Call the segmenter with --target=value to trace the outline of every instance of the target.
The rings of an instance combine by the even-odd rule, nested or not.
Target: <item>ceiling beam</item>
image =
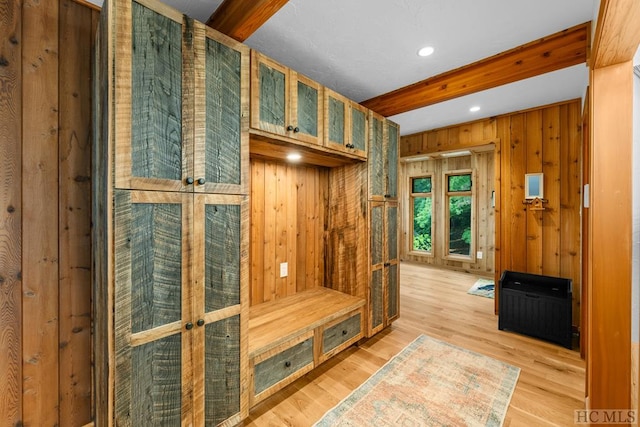
[[[640,42],[640,5],[640,0],[601,0],[593,45],[592,56],[590,62],[593,68],[600,68],[632,60]]]
[[[287,0],[224,0],[208,20],[207,25],[241,42],[245,41],[250,36],[283,6],[289,1]]]
[[[468,65],[421,81],[370,99],[361,104],[386,117],[391,116],[470,94],[582,63],[586,61],[591,23],[587,22]]]

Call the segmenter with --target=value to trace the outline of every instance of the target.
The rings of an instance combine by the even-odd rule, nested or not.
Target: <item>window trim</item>
[[[407,252],[409,255],[432,258],[435,257],[436,244],[434,232],[436,222],[435,207],[435,199],[434,188],[436,187],[435,182],[435,173],[426,173],[424,174],[408,176],[408,187],[409,223],[409,237],[407,240]],[[432,244],[431,251],[416,250],[413,246],[414,224],[414,197],[425,197],[426,194],[431,198],[432,203],[431,224],[431,238]],[[413,179],[419,179],[422,178],[431,178],[431,192],[427,193],[413,193]]]
[[[443,179],[442,193],[444,221],[444,236],[443,259],[454,261],[464,261],[476,263],[476,253],[475,249],[476,245],[476,192],[474,184],[476,181],[475,169],[459,169],[446,171],[442,173]],[[450,214],[449,207],[450,205],[449,198],[453,196],[471,196],[471,232],[470,255],[450,254]],[[467,175],[471,175],[471,191],[449,191],[448,176]]]

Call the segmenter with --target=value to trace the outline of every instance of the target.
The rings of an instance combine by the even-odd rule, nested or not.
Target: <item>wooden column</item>
[[[591,409],[628,409],[630,404],[631,379],[630,366],[631,338],[630,333],[631,313],[631,183],[633,88],[631,61],[592,70],[591,77],[591,181],[590,219],[588,230],[590,236],[587,256],[588,270],[589,314],[587,348],[587,395]]]

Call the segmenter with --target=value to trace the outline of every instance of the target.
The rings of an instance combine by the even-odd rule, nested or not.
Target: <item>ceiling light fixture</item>
[[[468,110],[471,112],[476,112],[480,110],[480,106],[473,106]]]
[[[420,49],[419,48],[418,55],[422,57],[426,57],[434,53],[434,48],[430,46],[427,46]]]
[[[298,153],[291,153],[287,155],[287,159],[290,161],[295,162],[300,160],[301,159],[301,155]]]

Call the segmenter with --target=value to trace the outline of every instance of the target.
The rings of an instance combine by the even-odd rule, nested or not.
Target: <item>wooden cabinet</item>
[[[369,134],[368,124],[369,120],[369,111],[364,107],[329,89],[325,88],[324,104],[324,145],[338,151],[356,155],[363,159],[367,159],[367,153]]]
[[[399,299],[398,218],[398,155],[399,127],[394,123],[372,112],[370,118],[369,175],[370,262],[369,337],[387,326],[399,316]]]
[[[370,262],[369,337],[387,326],[399,316],[399,269],[398,246],[398,209],[397,202],[388,202],[370,201],[370,247],[371,257]]]
[[[248,321],[248,49],[160,3],[149,0],[139,3],[128,0],[116,0],[106,3],[101,15],[96,54],[95,98],[96,106],[94,166],[94,274],[96,425],[235,425],[248,414],[246,329]]]
[[[251,114],[251,127],[259,130],[316,145],[322,145],[323,139],[323,87],[318,83],[280,64],[256,51],[252,51]]]
[[[392,200],[397,201],[398,197],[398,189],[399,129],[398,125],[371,111],[370,117],[369,168],[369,200]]]

